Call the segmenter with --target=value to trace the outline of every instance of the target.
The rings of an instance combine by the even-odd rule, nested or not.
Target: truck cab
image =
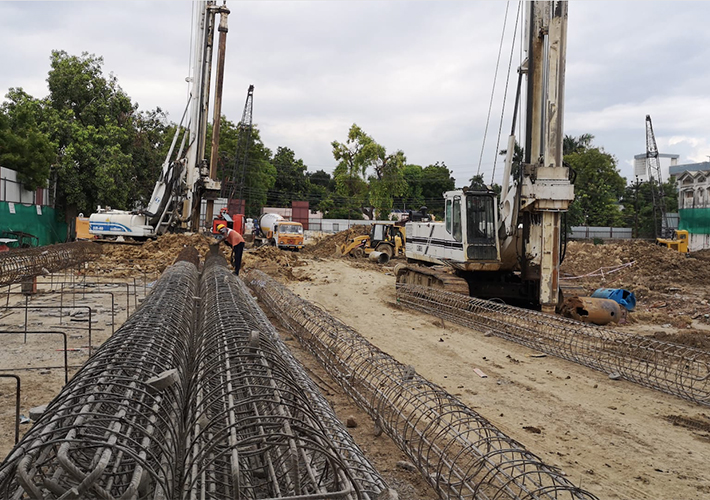
[[[304,234],[302,224],[298,222],[284,221],[280,221],[274,225],[274,229],[276,244],[279,248],[300,250],[304,244]]]

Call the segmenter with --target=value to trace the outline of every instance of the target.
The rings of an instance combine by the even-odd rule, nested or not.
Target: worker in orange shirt
[[[235,275],[239,275],[243,251],[245,245],[245,241],[240,233],[232,229],[228,228],[223,224],[219,224],[216,229],[223,235],[218,239],[218,243],[224,241],[228,246],[232,247],[232,262]]]

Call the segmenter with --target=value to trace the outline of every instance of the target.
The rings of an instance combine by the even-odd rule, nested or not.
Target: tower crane
[[[246,206],[244,200],[245,175],[249,154],[249,149],[251,145],[252,131],[253,97],[254,87],[252,83],[248,88],[245,104],[241,120],[238,126],[238,142],[235,154],[235,160],[233,168],[230,175],[222,182],[222,187],[221,196],[230,200],[237,196],[240,201],[242,212],[240,213],[245,213]]]
[[[672,237],[672,230],[669,224],[666,206],[661,167],[659,158],[659,154],[653,129],[652,122],[650,115],[646,115],[645,123],[646,135],[646,156],[648,173],[652,196],[654,223],[654,236],[664,238]],[[660,234],[659,235],[658,221],[659,217],[661,220]]]

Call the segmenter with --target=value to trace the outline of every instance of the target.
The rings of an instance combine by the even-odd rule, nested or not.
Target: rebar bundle
[[[89,242],[73,242],[40,247],[21,249],[0,253],[0,286],[18,283],[27,278],[50,273],[77,265],[96,258],[101,254],[101,248],[98,244]]]
[[[592,499],[593,495],[571,484],[560,472],[544,463],[481,416],[436,385],[417,375],[412,367],[404,366],[374,346],[349,327],[314,305],[297,297],[286,288],[260,271],[250,271],[247,278],[249,286],[265,304],[323,364],[326,369],[352,398],[372,416],[378,426],[392,438],[417,466],[427,480],[443,499]]]
[[[400,304],[412,309],[425,312],[459,324],[466,327],[478,329],[537,350],[610,374],[614,374],[623,379],[710,407],[710,352],[699,349],[637,335],[628,334],[564,318],[474,298],[454,293],[402,283],[397,289],[397,299]]]
[[[301,386],[302,377],[293,377],[294,361],[283,356],[274,332],[263,329],[263,320],[250,318],[255,306],[248,303],[254,300],[226,267],[226,260],[214,253],[206,261],[200,291],[202,299],[209,307],[202,308],[190,398],[188,449],[184,486],[185,498],[234,499],[292,498],[305,499],[351,499],[366,498],[319,421],[320,415],[313,407],[306,388]],[[328,404],[322,402],[320,411]]]
[[[188,262],[178,262],[167,269],[141,307],[95,354],[64,388],[0,467],[0,497],[10,499],[73,499],[78,498],[127,499],[141,498],[162,499],[174,498],[175,485],[180,473],[178,466],[186,383],[180,380],[187,371],[190,328],[193,320],[193,296],[197,290],[198,274],[196,267]]]

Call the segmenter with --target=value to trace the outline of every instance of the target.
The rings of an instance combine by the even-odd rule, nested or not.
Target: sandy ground
[[[39,278],[39,290],[56,290],[51,293],[40,293],[29,299],[28,331],[43,331],[64,332],[67,337],[67,353],[68,375],[70,379],[89,356],[88,306],[91,310],[91,344],[95,348],[109,338],[112,332],[112,301],[113,305],[114,329],[118,329],[139,303],[144,291],[141,285],[133,294],[133,281],[119,278],[102,279],[104,283],[111,281],[129,282],[128,301],[126,304],[126,287],[122,284],[95,285],[85,288],[68,284],[62,288],[56,281],[71,280],[70,275],[58,275],[52,285],[45,279]],[[21,379],[20,415],[28,417],[30,408],[49,403],[65,385],[63,336],[56,334],[28,335],[26,344],[24,338],[24,310],[25,300],[18,285],[11,288],[9,296],[6,287],[0,295],[1,306],[22,307],[23,309],[0,309],[0,331],[17,332],[12,334],[0,334],[0,374],[17,374]],[[15,427],[15,379],[0,378],[0,456],[4,458],[14,445]],[[20,439],[31,426],[30,421],[20,424]]]
[[[674,425],[666,418],[678,415],[704,420],[707,409],[625,381],[612,381],[605,374],[550,356],[542,358],[530,357],[536,353],[525,347],[451,324],[430,316],[398,308],[394,296],[394,277],[390,270],[360,265],[352,268],[348,260],[328,260],[307,261],[306,270],[312,281],[290,282],[289,286],[299,295],[320,305],[402,363],[413,365],[421,375],[445,388],[549,464],[559,466],[575,484],[580,485],[602,498],[637,499],[693,499],[710,498],[710,476],[706,473],[710,455],[710,433]],[[475,367],[489,375],[484,380],[473,373]]]

